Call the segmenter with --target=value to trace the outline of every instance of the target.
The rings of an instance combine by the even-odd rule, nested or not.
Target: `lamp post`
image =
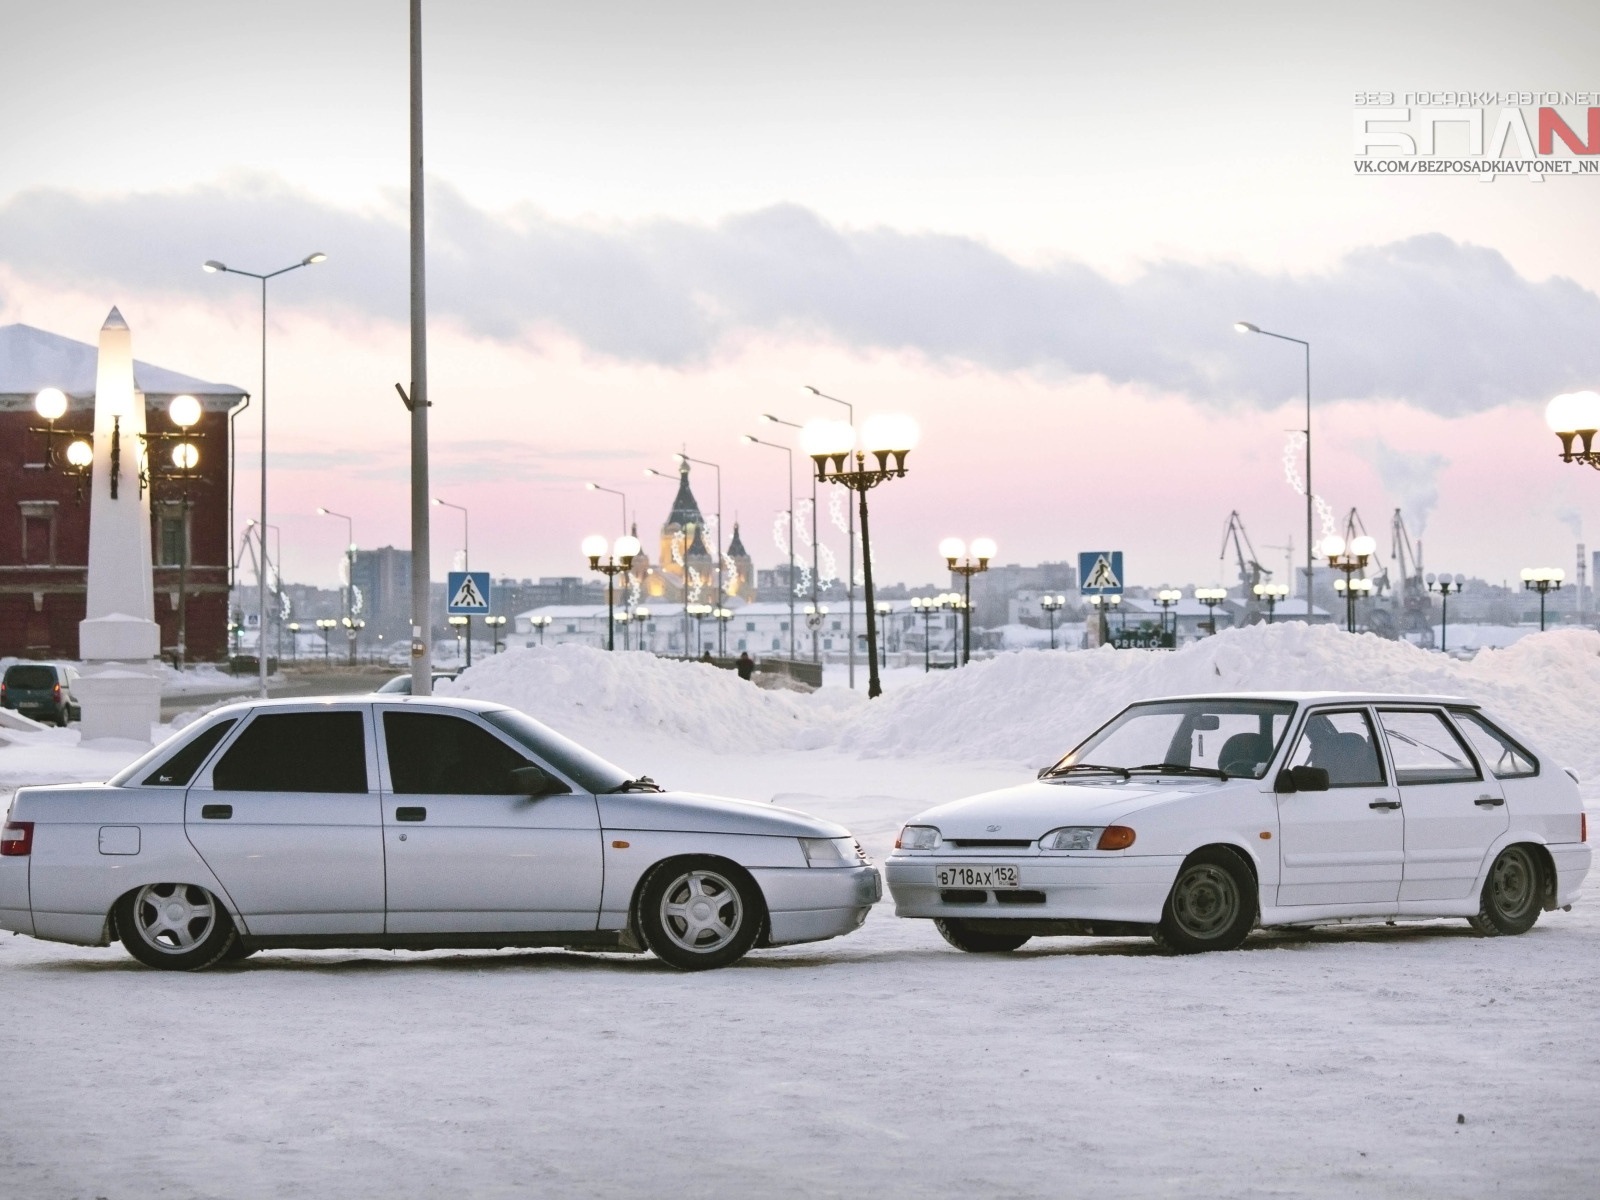
[[[650,609],[645,606],[638,606],[633,611],[633,623],[639,627],[638,635],[640,642],[638,649],[642,650],[646,649],[644,641],[649,632],[648,622],[652,614]],[[653,639],[651,649],[653,650]]]
[[[292,661],[298,663],[298,635],[301,629],[300,623],[296,622],[290,622],[288,628],[291,633],[291,647]]]
[[[1597,432],[1600,432],[1600,395],[1591,390],[1558,395],[1549,402],[1546,411],[1547,422],[1562,444],[1561,458],[1563,462],[1584,464],[1600,470],[1600,448],[1594,445]]]
[[[627,505],[626,496],[623,491],[603,486],[595,482],[585,482],[585,490],[603,492],[620,497],[621,504],[621,514],[622,518],[621,531],[623,535],[627,535]]]
[[[805,621],[811,635],[813,655],[813,662],[820,662],[818,650],[818,633],[829,610],[827,606],[809,602],[804,608]]]
[[[446,622],[455,630],[457,641],[457,662],[462,660],[462,636],[464,631],[470,636],[469,622],[470,618],[465,615],[449,615]]]
[[[1523,568],[1520,573],[1525,590],[1537,591],[1540,597],[1540,632],[1546,631],[1546,596],[1551,591],[1560,589],[1564,580],[1564,569],[1546,567],[1544,568]]]
[[[777,443],[768,442],[746,433],[740,437],[745,444],[759,445],[780,450],[786,454],[788,465],[788,536],[789,558],[787,587],[790,616],[789,623],[789,657],[792,662],[795,656],[796,619],[794,573],[795,566],[794,555],[793,470],[793,454],[791,448]],[[822,471],[819,466],[819,478]]]
[[[687,613],[694,622],[696,655],[686,653],[685,658],[696,657],[701,646],[703,620],[715,611],[712,605],[697,602],[687,605]]]
[[[1252,591],[1257,597],[1265,601],[1268,607],[1268,625],[1272,624],[1274,620],[1275,604],[1288,596],[1290,590],[1287,584],[1258,583],[1253,586]]]
[[[1102,644],[1111,639],[1111,633],[1108,619],[1105,610],[1109,608],[1118,608],[1121,603],[1121,595],[1116,593],[1101,593],[1089,596],[1089,602],[1096,612],[1098,624],[1101,630]]]
[[[942,594],[940,598],[942,607],[950,609],[959,624],[966,607],[966,602],[960,593],[948,592]],[[958,668],[961,664],[960,643],[952,630],[952,668]]]
[[[433,506],[449,507],[463,513],[463,540],[462,569],[470,572],[470,515],[466,507],[434,497],[431,502]],[[472,647],[470,615],[464,615],[465,627],[465,666],[470,668]]]
[[[925,674],[931,671],[930,649],[931,641],[930,629],[931,617],[938,606],[935,597],[912,597],[911,604],[913,613],[921,615],[924,622],[924,642]]]
[[[1334,581],[1335,591],[1345,596],[1347,607],[1347,629],[1354,633],[1354,617],[1355,603],[1358,598],[1370,596],[1373,590],[1373,581],[1364,578],[1356,579],[1348,576]]]
[[[882,415],[868,418],[863,427],[861,445],[858,449],[854,427],[846,422],[820,420],[811,422],[802,430],[802,445],[814,462],[819,482],[837,482],[857,492],[863,548],[864,603],[867,626],[869,669],[868,699],[882,695],[877,659],[877,631],[870,548],[868,491],[892,479],[904,478],[906,471],[905,461],[917,441],[917,426],[908,416]],[[866,466],[866,453],[874,455],[875,467]]]
[[[141,486],[148,481],[153,491],[155,482],[162,478],[177,478],[181,481],[179,567],[176,666],[181,672],[185,667],[187,649],[187,585],[191,551],[190,545],[191,473],[200,461],[199,451],[188,438],[204,436],[189,432],[203,414],[199,403],[192,395],[178,395],[170,402],[168,416],[178,428],[177,433],[147,433],[142,435],[147,454],[151,441],[164,446],[167,441],[175,442],[168,457],[171,469],[158,471],[153,463],[141,471]],[[44,407],[39,404],[52,389],[46,389],[35,402],[40,414],[48,416],[55,406]],[[51,469],[51,455],[47,446],[46,470]],[[69,464],[73,461],[74,444],[68,447]],[[161,462],[159,453],[153,461]]]
[[[317,619],[315,623],[318,629],[322,631],[322,636],[324,644],[324,659],[325,669],[329,664],[329,652],[330,644],[329,640],[332,630],[337,627],[339,623],[338,619],[330,618]]]
[[[1429,591],[1438,591],[1442,597],[1440,650],[1442,654],[1447,652],[1448,597],[1453,591],[1459,595],[1466,581],[1466,576],[1459,574],[1454,575],[1429,573],[1426,577],[1426,584]]]
[[[501,638],[501,632],[508,619],[503,615],[492,615],[485,617],[485,624],[490,628],[493,649],[493,653],[498,654],[505,648]]]
[[[267,286],[269,280],[297,269],[323,262],[327,256],[319,251],[308,255],[299,262],[269,273],[256,273],[229,267],[217,260],[207,260],[202,267],[208,273],[230,273],[259,280],[261,287],[261,353],[260,420],[261,426],[259,523],[264,527],[267,523]],[[267,698],[267,660],[264,641],[259,654],[259,693],[261,698]],[[266,607],[267,586],[264,562],[259,579],[259,606],[264,627]]]
[[[1329,567],[1343,572],[1347,585],[1355,572],[1364,570],[1377,545],[1374,538],[1362,534],[1351,539],[1347,545],[1344,539],[1337,535],[1330,535],[1320,543],[1320,551],[1327,559]],[[1336,580],[1336,589],[1345,595],[1347,607],[1347,631],[1353,633],[1355,629],[1354,614],[1355,597],[1360,589],[1338,588]]]
[[[964,610],[967,614],[964,624],[963,645],[963,664],[970,664],[970,582],[973,575],[987,571],[989,561],[996,552],[995,543],[990,539],[984,538],[974,539],[970,548],[959,538],[947,538],[940,542],[939,553],[947,559],[948,570],[963,577],[964,587]]]
[[[552,622],[553,618],[544,614],[535,614],[529,618],[530,628],[538,629],[541,648],[545,643],[545,631]]]
[[[354,617],[354,574],[356,546],[353,535],[353,518],[319,506],[317,510],[319,515],[329,515],[346,521],[347,525],[345,588],[344,588],[342,617],[347,628],[349,628],[349,619]],[[349,659],[352,665],[355,659],[353,629],[350,635]]]
[[[718,634],[719,656],[726,657],[726,629],[728,624],[734,617],[734,611],[723,606],[719,606],[714,609],[712,616],[718,623]]]
[[[360,630],[364,629],[365,625],[364,619],[353,617],[345,617],[342,622],[346,632],[350,665],[355,665],[358,659],[358,642]]]
[[[816,475],[812,476],[811,538],[813,559],[811,574],[811,603],[807,610],[808,612],[820,603],[820,560],[818,510],[818,491]],[[766,422],[800,430],[805,429],[802,424],[786,420],[769,413],[762,413],[762,419]],[[813,662],[818,661],[815,631],[813,627]],[[793,537],[793,527],[791,523],[790,537]]]
[[[1040,607],[1047,615],[1051,650],[1057,649],[1055,616],[1065,605],[1065,595],[1051,595],[1047,594],[1040,599]]]
[[[855,517],[854,510],[847,506],[847,554],[848,562],[846,579],[848,654],[848,685],[853,691],[855,684],[855,672],[856,652],[854,615],[855,533],[854,527]],[[848,423],[854,429],[853,404],[825,393],[811,385],[802,385],[802,390],[809,395],[838,404],[846,409]]]
[[[880,664],[883,669],[887,669],[887,652],[889,639],[887,635],[888,626],[887,619],[893,612],[893,605],[889,602],[877,602],[875,606],[877,616],[886,633],[880,640],[881,644],[880,655]]]
[[[637,538],[627,535],[620,537],[608,547],[607,539],[602,535],[592,535],[582,542],[582,551],[589,561],[590,569],[604,574],[607,579],[608,618],[607,623],[607,651],[615,651],[614,592],[614,580],[617,575],[627,572],[631,567],[633,559],[640,551],[640,544]]]
[[[1306,618],[1309,625],[1313,614],[1313,590],[1315,542],[1313,528],[1314,495],[1312,490],[1311,349],[1309,341],[1265,330],[1249,322],[1240,321],[1233,323],[1236,332],[1258,334],[1301,345],[1304,351],[1305,422],[1303,432],[1306,438],[1305,463],[1306,529],[1307,533],[1306,592]]]
[[[1181,591],[1174,589],[1165,589],[1158,591],[1154,601],[1161,607],[1160,632],[1164,640],[1167,632],[1167,620],[1170,610],[1181,601]],[[1176,618],[1173,618],[1173,644],[1176,645]]]
[[[251,531],[255,531],[262,569],[271,573],[273,563],[279,564],[275,574],[279,580],[281,597],[281,528],[276,525],[261,526],[254,517],[246,520],[246,542]],[[263,612],[258,615],[259,627],[259,639],[258,652],[262,655],[266,654],[265,642],[268,626],[268,614]],[[274,536],[276,553],[269,555],[265,540],[268,531]],[[281,632],[282,616],[278,618]]]
[[[1196,600],[1206,605],[1208,609],[1208,625],[1211,635],[1215,636],[1217,632],[1215,621],[1215,607],[1226,600],[1227,596],[1226,590],[1221,588],[1196,588],[1193,593]]]

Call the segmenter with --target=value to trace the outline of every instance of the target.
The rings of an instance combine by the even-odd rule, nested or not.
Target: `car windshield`
[[[1105,775],[1125,778],[1132,773],[1214,775],[1221,777],[1263,777],[1287,729],[1295,706],[1287,701],[1204,699],[1154,702],[1130,706],[1048,770],[1045,777]]]
[[[14,665],[7,669],[3,680],[8,688],[35,690],[51,689],[57,681],[55,668],[49,666],[29,665]]]
[[[508,708],[482,712],[481,717],[530,750],[541,760],[573,780],[586,790],[597,794],[614,791],[633,781],[627,772],[520,712]]]

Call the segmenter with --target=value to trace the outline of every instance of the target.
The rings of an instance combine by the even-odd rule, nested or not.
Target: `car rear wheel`
[[[154,968],[172,970],[199,970],[221,961],[238,939],[229,914],[213,894],[196,884],[160,883],[145,886],[125,895],[115,907],[119,938],[131,956]]]
[[[727,966],[745,955],[758,938],[765,914],[761,893],[748,874],[729,863],[708,857],[675,860],[658,867],[641,890],[636,919],[646,945],[659,959],[680,970],[701,970]]]
[[[998,953],[1016,950],[1030,940],[1030,935],[999,933],[975,930],[966,922],[959,919],[935,919],[934,923],[943,938],[951,945],[966,952],[979,953]]]
[[[1161,947],[1181,954],[1234,949],[1242,944],[1256,921],[1258,905],[1256,884],[1250,872],[1235,853],[1221,848],[1209,848],[1192,854],[1180,870],[1167,899],[1159,925],[1152,936]]]
[[[1503,850],[1494,861],[1481,894],[1479,913],[1468,921],[1483,936],[1515,935],[1527,932],[1537,921],[1541,910],[1544,887],[1541,866],[1533,851],[1522,845],[1514,845]]]

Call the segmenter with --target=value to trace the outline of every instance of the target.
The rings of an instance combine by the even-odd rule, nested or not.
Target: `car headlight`
[[[800,845],[809,867],[835,868],[867,865],[870,861],[857,841],[851,837],[834,839],[814,838],[799,838]]]
[[[1041,850],[1123,850],[1134,844],[1136,832],[1128,827],[1115,825],[1106,827],[1063,827],[1049,832],[1040,839]]]
[[[940,845],[941,837],[939,829],[931,826],[907,825],[902,830],[895,844],[895,849],[912,850],[934,850]]]

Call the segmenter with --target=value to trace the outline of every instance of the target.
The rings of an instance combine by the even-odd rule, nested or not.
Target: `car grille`
[[[1005,905],[1038,905],[1047,903],[1046,893],[1038,890],[997,890],[994,894],[994,898],[997,903]],[[941,889],[940,894],[941,903],[961,905],[986,904],[989,898],[989,891],[980,889]]]
[[[1033,845],[1032,839],[1000,839],[950,838],[944,840],[944,844],[960,848],[998,849],[1002,848],[1021,849],[1027,848]]]

